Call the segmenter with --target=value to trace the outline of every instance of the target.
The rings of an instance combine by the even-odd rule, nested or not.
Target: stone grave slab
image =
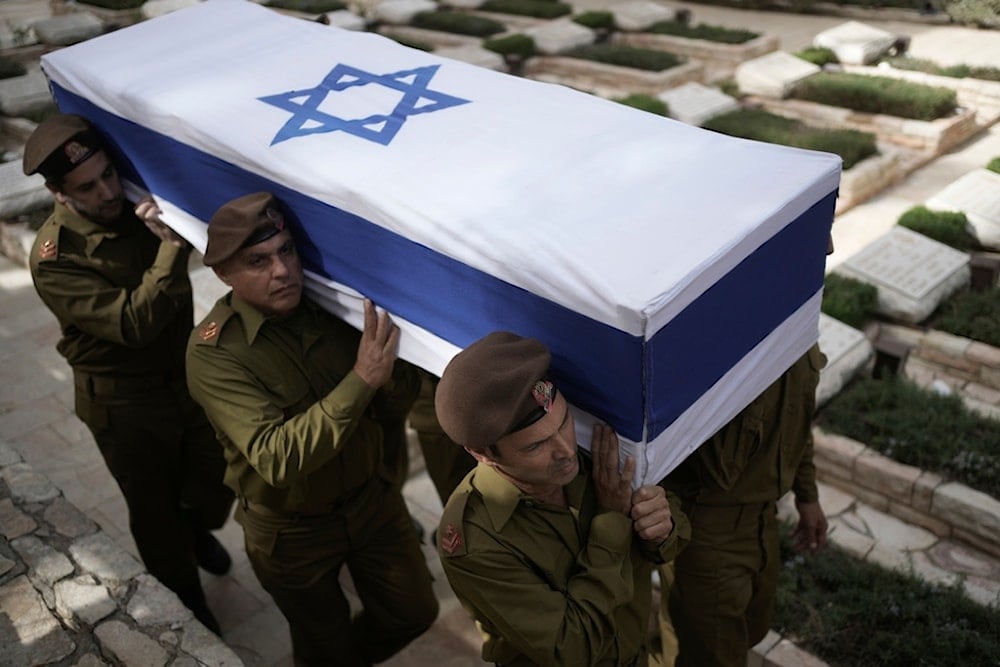
[[[1000,250],[1000,174],[981,167],[968,173],[952,183],[926,201],[925,205],[930,209],[948,211],[960,211],[965,213],[974,234],[981,244],[991,250]]]
[[[819,323],[819,343],[821,350],[827,357],[827,364],[822,371],[816,393],[817,405],[822,405],[838,393],[852,377],[867,364],[874,354],[873,346],[864,333],[832,317],[821,313]]]
[[[0,24],[0,49],[9,49],[34,45],[38,43],[38,39],[29,23],[6,21]]]
[[[718,89],[696,82],[688,82],[660,93],[657,97],[668,105],[671,117],[691,125],[699,126],[712,117],[735,110],[739,107],[738,101]]]
[[[0,218],[7,219],[39,208],[51,201],[51,196],[45,186],[44,178],[39,173],[28,177],[23,174],[21,160],[0,164]]]
[[[817,34],[813,41],[813,46],[831,49],[841,63],[853,65],[866,65],[877,60],[891,49],[897,40],[897,36],[890,32],[855,21],[850,21]]]
[[[969,283],[971,275],[969,255],[906,228],[896,225],[889,231],[838,266],[837,272],[873,285],[878,289],[878,312],[895,319],[913,324],[923,321],[950,295]]]
[[[22,116],[28,113],[44,109],[54,104],[47,80],[41,70],[36,67],[30,70],[26,75],[0,80],[0,113],[7,116]]]
[[[408,24],[416,14],[426,11],[434,11],[438,9],[437,4],[431,0],[387,0],[375,6],[375,16],[377,20],[387,23],[401,25]]]
[[[555,55],[576,47],[594,43],[594,31],[569,19],[561,18],[524,30],[524,33],[532,38],[539,52],[548,55]]]
[[[198,4],[203,0],[146,0],[140,8],[140,14],[144,20],[158,17],[171,12]]]
[[[780,99],[786,97],[797,83],[810,76],[821,71],[821,67],[783,51],[775,51],[740,64],[735,71],[735,79],[740,91],[746,94]]]
[[[330,26],[353,31],[363,31],[366,27],[366,21],[361,17],[351,11],[345,9],[325,13],[326,21]]]
[[[40,42],[52,46],[66,46],[78,43],[100,35],[105,30],[102,22],[95,16],[88,12],[81,11],[56,16],[36,22],[32,26]]]
[[[656,3],[644,0],[632,0],[609,8],[614,16],[616,26],[620,29],[626,31],[641,31],[647,29],[657,22],[674,20],[677,14],[675,10]]]
[[[499,54],[477,45],[444,47],[433,51],[437,55],[496,71],[506,72],[507,68],[503,57]]]

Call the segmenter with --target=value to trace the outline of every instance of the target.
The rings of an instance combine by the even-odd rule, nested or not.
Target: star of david
[[[338,63],[315,88],[291,91],[257,98],[261,101],[290,112],[292,116],[272,139],[271,145],[297,137],[320,133],[342,131],[385,146],[391,142],[409,116],[438,111],[470,102],[464,99],[431,90],[427,87],[440,65],[435,65],[378,75]],[[368,84],[377,84],[403,93],[402,97],[389,114],[374,114],[358,119],[339,118],[321,111],[319,107],[329,94]]]

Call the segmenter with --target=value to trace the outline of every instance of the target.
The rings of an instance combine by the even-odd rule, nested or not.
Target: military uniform
[[[501,665],[635,665],[643,657],[651,598],[651,573],[653,565],[673,558],[690,533],[685,518],[674,513],[674,532],[656,551],[637,540],[629,518],[615,511],[602,511],[597,502],[586,456],[581,456],[580,474],[565,488],[569,508],[543,503],[525,495],[488,465],[480,464],[460,484],[446,506],[440,523],[439,550],[449,583],[467,610],[475,617],[484,639],[482,659]]]
[[[225,464],[211,428],[202,411],[192,400],[185,385],[184,350],[193,320],[192,292],[187,272],[189,251],[159,240],[129,209],[115,225],[96,224],[57,202],[52,216],[41,226],[31,251],[30,268],[37,293],[59,321],[62,336],[56,347],[74,370],[76,415],[89,427],[111,472],[122,491],[129,510],[130,529],[146,568],[190,606],[203,605],[195,555],[195,531],[222,527],[233,504],[233,494],[221,483]]]
[[[771,624],[779,568],[778,535],[775,502],[791,489],[800,503],[818,501],[811,428],[817,382],[825,359],[816,345],[777,380],[669,475],[662,485],[680,496],[692,527],[691,542],[673,564],[675,578],[669,594],[669,618],[678,636],[677,667],[745,666],[748,649],[762,640]]]
[[[352,370],[361,334],[304,297],[288,319],[268,318],[231,293],[221,299],[189,339],[188,378],[193,397],[203,405],[222,442],[228,464],[225,481],[241,498],[236,516],[244,528],[247,553],[256,574],[289,621],[297,664],[360,666],[385,659],[429,627],[438,613],[429,572],[398,488],[390,480],[383,465],[383,423],[402,423],[417,391],[417,379],[410,366],[398,362],[390,383],[376,391]],[[353,621],[339,581],[340,568],[346,563],[365,609]]]

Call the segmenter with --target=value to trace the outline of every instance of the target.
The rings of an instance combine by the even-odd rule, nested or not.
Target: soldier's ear
[[[465,447],[464,448],[476,461],[490,465],[494,464],[494,458],[490,456],[488,450],[479,451]]]
[[[225,262],[224,264],[213,267],[213,270],[216,275],[223,283],[229,287],[232,287],[232,283],[228,277],[228,272],[225,268]]]
[[[49,191],[57,202],[64,205],[66,204],[66,197],[59,186],[57,184],[47,181],[46,180],[45,186]]]

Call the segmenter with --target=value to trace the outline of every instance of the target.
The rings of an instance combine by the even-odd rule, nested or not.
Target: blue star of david
[[[435,65],[378,75],[338,63],[315,88],[291,91],[257,98],[264,102],[290,112],[292,116],[272,139],[271,146],[292,138],[313,134],[340,131],[383,145],[389,145],[409,116],[437,111],[470,102],[464,99],[431,90],[427,87],[440,65]],[[368,84],[377,84],[404,93],[390,114],[375,114],[355,120],[340,118],[320,111],[319,106],[329,94]]]

